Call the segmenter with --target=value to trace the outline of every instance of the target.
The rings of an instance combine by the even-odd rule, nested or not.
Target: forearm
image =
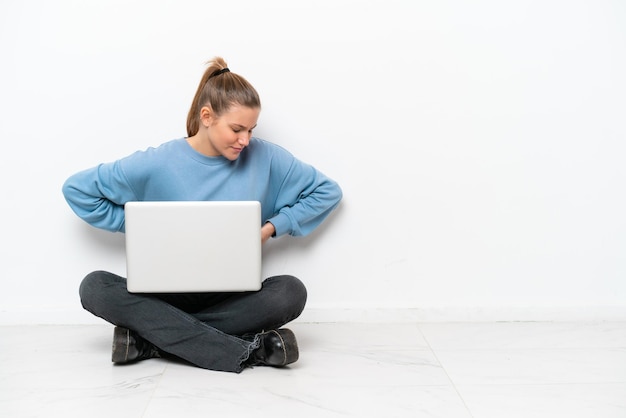
[[[307,235],[315,229],[338,205],[342,198],[342,192],[337,183],[325,177],[322,182],[317,183],[313,188],[300,193],[300,197],[294,204],[283,200],[281,207],[278,212],[270,221],[274,224],[276,236],[282,235],[286,233],[294,236],[303,236]]]

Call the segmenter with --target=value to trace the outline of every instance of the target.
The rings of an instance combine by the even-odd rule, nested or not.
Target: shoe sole
[[[120,327],[115,327],[114,331],[114,335],[112,347],[112,362],[117,363],[128,363],[128,352],[130,344],[130,330]]]
[[[294,333],[289,329],[284,328],[276,331],[280,338],[282,342],[284,348],[285,356],[282,366],[287,365],[293,363],[297,361],[299,357],[299,351],[296,339]]]

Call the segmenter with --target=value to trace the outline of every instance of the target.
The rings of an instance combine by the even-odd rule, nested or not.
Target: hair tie
[[[219,70],[218,70],[212,73],[209,77],[209,79],[210,79],[221,74],[228,72],[230,72],[229,68],[227,67],[224,68]]]

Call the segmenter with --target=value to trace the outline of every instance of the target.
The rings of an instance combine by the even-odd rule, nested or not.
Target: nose
[[[251,136],[251,133],[244,133],[239,136],[238,141],[242,146],[246,146],[249,144]]]

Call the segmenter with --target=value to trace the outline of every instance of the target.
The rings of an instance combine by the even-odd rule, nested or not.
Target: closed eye
[[[232,125],[231,128],[234,131],[232,132],[238,133],[246,129],[246,127],[241,125]],[[252,133],[253,129],[256,128],[256,125],[247,131],[250,133]]]

